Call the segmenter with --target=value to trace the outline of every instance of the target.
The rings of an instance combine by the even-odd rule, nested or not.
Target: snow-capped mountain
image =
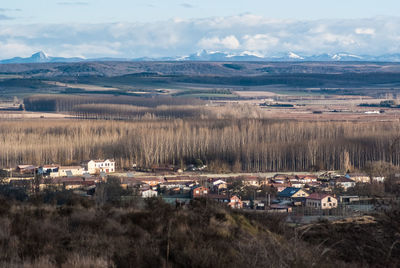
[[[289,52],[288,55],[289,58],[297,60],[304,60],[304,57],[302,57],[292,52]]]
[[[338,61],[352,61],[363,60],[363,57],[361,56],[356,55],[347,53],[338,53],[331,56],[332,61],[333,60]]]
[[[85,59],[76,57],[72,58],[55,57],[51,57],[47,55],[47,54],[41,51],[34,54],[30,57],[24,58],[20,57],[10,58],[12,59],[1,60],[0,63],[5,64],[10,63],[8,64],[19,63],[40,63],[61,62],[77,62],[82,61]]]
[[[127,58],[111,58],[107,57],[101,58],[85,59],[76,57],[74,58],[52,57],[43,52],[38,52],[27,58],[17,57],[10,59],[0,60],[0,64],[23,63],[43,63],[66,62],[101,61],[254,61],[293,62],[316,61],[336,62],[357,61],[384,62],[400,62],[400,54],[387,54],[379,56],[359,55],[343,52],[332,54],[302,55],[301,53],[293,52],[281,53],[273,55],[265,56],[259,53],[250,51],[243,51],[234,53],[230,52],[201,50],[196,53],[184,56],[172,57],[164,57],[158,58],[144,57],[131,59]]]

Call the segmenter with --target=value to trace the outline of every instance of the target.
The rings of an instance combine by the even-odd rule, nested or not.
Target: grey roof
[[[301,190],[301,188],[289,187],[286,188],[282,191],[279,193],[278,194],[279,197],[291,197],[300,190]]]

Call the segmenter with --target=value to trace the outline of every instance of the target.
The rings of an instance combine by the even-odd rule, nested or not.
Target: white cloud
[[[356,28],[355,31],[356,34],[370,35],[374,35],[375,34],[375,30],[372,28]]]
[[[216,37],[208,38],[203,38],[199,41],[198,46],[205,49],[227,49],[234,50],[239,48],[240,44],[238,40],[235,36],[231,35],[223,38]]]
[[[400,53],[399,39],[400,35],[400,18],[379,18],[344,20],[323,20],[307,21],[275,20],[249,14],[239,16],[207,18],[199,19],[173,19],[166,21],[150,23],[122,23],[86,24],[58,24],[46,25],[42,24],[22,25],[5,24],[0,26],[0,58],[6,58],[12,56],[23,56],[36,50],[42,50],[54,56],[63,55],[91,57],[126,57],[130,58],[147,56],[151,57],[188,55],[202,49],[217,50],[223,50],[229,52],[251,51],[268,56],[289,51],[302,55],[343,52],[377,55],[388,53]]]
[[[2,58],[9,58],[19,56],[26,57],[31,55],[35,52],[36,52],[40,49],[29,46],[26,44],[12,40],[6,40],[4,41],[0,41],[0,45],[1,53]]]
[[[118,50],[121,44],[117,43],[107,43],[95,44],[86,43],[77,45],[71,44],[62,44],[62,51],[64,51],[58,55],[64,57],[81,57],[86,58],[95,57],[99,55],[119,56],[120,52]]]
[[[256,34],[256,35],[249,36],[251,35],[246,35],[242,38],[245,40],[244,47],[245,49],[250,50],[262,51],[266,51],[272,47],[273,47],[279,44],[279,39],[275,37],[265,34]]]
[[[87,2],[78,1],[75,1],[71,2],[60,2],[56,3],[59,5],[70,6],[82,6],[89,5],[89,3]]]

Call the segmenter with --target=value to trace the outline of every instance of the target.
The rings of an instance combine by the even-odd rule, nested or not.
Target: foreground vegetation
[[[400,249],[397,235],[400,230],[400,210],[395,204],[388,212],[377,215],[372,220],[358,223],[331,223],[322,221],[316,224],[299,227],[287,225],[283,214],[234,211],[216,203],[206,200],[195,200],[186,207],[173,207],[158,199],[122,201],[121,195],[128,194],[112,181],[97,186],[100,190],[90,199],[78,197],[70,191],[53,189],[26,195],[24,191],[1,187],[0,226],[0,265],[4,267],[185,267],[347,267],[397,267],[400,263]]]

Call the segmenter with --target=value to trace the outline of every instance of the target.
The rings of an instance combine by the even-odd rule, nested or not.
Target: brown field
[[[265,91],[233,91],[233,93],[241,97],[261,98],[267,98],[272,97],[280,95],[278,94],[273,92]]]
[[[287,119],[301,121],[344,121],[367,122],[381,122],[385,121],[400,122],[400,110],[393,110],[395,111],[387,110],[382,114],[365,114],[365,112],[360,109],[362,107],[357,107],[357,111],[333,112],[324,112],[321,114],[314,114],[312,111],[303,109],[288,109],[276,108],[265,110],[263,114],[264,114],[265,118],[278,119]],[[370,111],[373,109],[365,109],[365,111]]]
[[[84,84],[76,84],[64,83],[60,82],[48,81],[49,82],[44,82],[50,85],[53,85],[61,87],[72,88],[77,88],[82,89],[86,91],[115,91],[119,90],[118,88],[110,87],[103,87],[94,85]]]
[[[72,118],[73,116],[67,114],[57,113],[51,113],[37,112],[17,111],[0,111],[0,120],[4,120],[11,119],[9,120],[24,119],[57,119]]]

